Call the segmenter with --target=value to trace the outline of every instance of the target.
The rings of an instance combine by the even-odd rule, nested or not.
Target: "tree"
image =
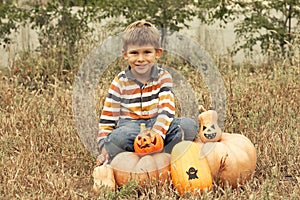
[[[78,54],[79,48],[82,42],[90,36],[89,34],[93,32],[93,28],[89,26],[89,22],[96,20],[90,16],[94,15],[94,11],[92,7],[83,6],[76,9],[70,5],[77,5],[75,1],[58,1],[58,0],[49,2],[46,6],[40,6],[39,4],[35,4],[31,5],[30,10],[29,21],[33,29],[37,29],[39,34],[40,52],[43,55],[47,56],[49,50],[58,53],[54,55],[58,60],[60,64],[58,73],[60,73],[64,70],[72,69],[74,64],[74,60],[78,59]]]
[[[10,34],[19,29],[19,27],[23,25],[23,19],[28,17],[27,13],[23,9],[19,8],[13,4],[13,1],[1,1],[0,4],[0,44],[5,45],[11,43]]]
[[[11,0],[0,4],[0,42],[8,43],[10,40],[9,35],[30,19],[31,26],[36,29],[40,30],[41,42],[48,50],[49,44],[57,47],[57,41],[63,48],[66,58],[63,65],[69,68],[70,63],[68,59],[73,56],[77,57],[76,54],[76,46],[93,31],[88,25],[89,23],[103,20],[108,18],[125,19],[116,21],[109,26],[114,29],[126,27],[124,26],[136,20],[144,19],[149,21],[156,25],[161,31],[163,40],[167,30],[172,31],[177,31],[185,27],[189,27],[188,22],[197,17],[205,23],[213,23],[219,20],[224,27],[229,22],[235,22],[234,30],[237,36],[234,54],[239,50],[247,50],[252,51],[255,45],[260,45],[263,54],[267,54],[271,52],[280,52],[284,57],[292,55],[291,46],[299,46],[299,41],[300,11],[299,0],[257,0],[253,1],[245,0],[209,0],[205,1],[195,0],[166,0],[162,1],[150,0],[142,0],[138,1],[128,0],[120,0],[116,1],[106,0],[59,0],[49,1],[48,5],[42,6],[35,4],[26,9],[14,6]],[[81,6],[78,12],[73,13],[73,6]]]
[[[39,66],[41,77],[51,77],[51,75],[56,73],[58,78],[63,78],[66,73],[71,69],[76,68],[82,60],[80,56],[84,50],[81,45],[91,38],[90,37],[93,32],[93,27],[89,26],[89,23],[98,20],[93,6],[85,6],[86,1],[80,0],[69,0],[65,1],[59,0],[54,0],[42,5],[41,3],[35,1],[31,3],[30,0],[21,5],[13,4],[13,1],[0,4],[0,42],[4,45],[11,43],[11,33],[19,31],[20,26],[29,25],[32,29],[36,29],[38,34],[39,44],[38,50],[40,54],[39,58],[46,60],[51,60],[51,67],[47,63],[43,66]],[[75,8],[76,5],[82,5],[82,7]],[[47,62],[39,62],[43,64]],[[27,71],[35,71],[31,69]]]
[[[300,23],[300,13],[299,0],[271,0],[267,1],[257,1],[250,3],[240,4],[242,10],[241,14],[243,14],[243,20],[235,26],[235,31],[239,39],[237,42],[243,40],[247,41],[238,48],[248,48],[252,49],[254,45],[259,44],[264,54],[269,54],[269,52],[281,53],[282,57],[287,57],[291,56],[292,51],[290,51],[291,44],[295,46],[295,41],[299,46],[299,41],[295,40],[299,35],[299,28],[298,30]]]
[[[98,6],[103,18],[112,17],[121,17],[125,19],[123,22],[118,22],[118,25],[114,23],[114,26],[123,26],[134,21],[143,19],[151,22],[157,26],[161,30],[162,38],[162,43],[167,30],[173,31],[177,31],[185,27],[189,27],[187,22],[191,21],[196,14],[196,9],[195,5],[194,0],[166,0],[162,1],[152,0],[139,0],[141,1],[125,0],[114,1],[108,0],[101,0],[96,3]]]
[[[257,0],[253,1],[229,0],[211,0],[207,1],[198,1],[199,12],[198,17],[204,21],[212,23],[219,19],[224,25],[228,22],[232,22],[236,19],[239,19],[235,23],[234,30],[237,36],[235,52],[242,49],[252,51],[255,45],[260,45],[262,54],[268,55],[270,52],[281,53],[282,56],[287,57],[291,56],[292,52],[290,48],[292,46],[299,46],[299,37],[300,15],[300,11],[299,0]],[[203,9],[207,10],[205,13]]]

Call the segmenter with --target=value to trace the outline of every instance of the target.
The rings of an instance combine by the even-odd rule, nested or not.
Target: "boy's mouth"
[[[143,69],[148,67],[148,64],[144,64],[146,65],[135,65],[136,68]]]

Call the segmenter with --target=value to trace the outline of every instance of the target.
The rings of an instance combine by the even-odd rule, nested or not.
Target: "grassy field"
[[[180,197],[170,184],[159,187],[151,184],[143,189],[133,183],[113,193],[105,189],[100,195],[94,195],[91,189],[93,183],[92,172],[95,165],[95,160],[82,144],[77,134],[73,119],[72,108],[72,81],[60,81],[54,77],[54,81],[48,84],[35,77],[26,77],[26,73],[18,74],[0,72],[0,199],[142,199],[192,199],[188,194]],[[218,66],[224,81],[228,98],[224,131],[245,134],[254,144],[257,151],[257,167],[253,178],[242,187],[235,189],[221,188],[214,184],[213,190],[195,198],[205,199],[298,199],[300,195],[300,143],[299,139],[300,127],[300,89],[299,85],[300,75],[300,64],[286,64],[283,60],[278,62],[255,66],[248,64],[233,66],[226,62],[219,62]],[[200,103],[209,106],[209,99],[202,90],[200,86],[201,77],[195,77],[195,73],[190,73],[182,68],[183,72],[198,95]],[[103,88],[107,87],[108,82],[103,82]]]

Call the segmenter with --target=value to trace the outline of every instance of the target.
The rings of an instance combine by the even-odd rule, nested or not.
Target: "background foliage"
[[[26,2],[21,5],[16,5],[11,1],[0,1],[0,34],[1,44],[5,45],[10,42],[10,34],[26,24],[39,31],[40,46],[36,53],[22,52],[8,72],[0,72],[0,183],[0,199],[181,199],[191,199],[190,194],[180,197],[168,182],[162,186],[148,184],[144,189],[133,183],[115,192],[104,190],[98,197],[90,191],[93,183],[92,172],[95,160],[82,144],[77,134],[72,113],[72,91],[74,77],[81,61],[93,45],[89,38],[96,32],[89,24],[95,22],[110,21],[110,17],[119,17],[125,24],[141,17],[149,19],[159,26],[162,20],[160,16],[165,12],[164,24],[173,30],[177,30],[187,26],[189,21],[198,18],[207,23],[220,22],[223,27],[229,22],[240,18],[236,26],[237,36],[245,38],[246,43],[239,48],[251,49],[255,44],[262,44],[263,53],[270,56],[269,62],[257,66],[252,63],[234,65],[229,61],[217,60],[217,65],[223,78],[228,95],[224,131],[244,134],[254,143],[257,150],[258,162],[254,176],[246,185],[233,189],[229,187],[221,188],[215,184],[212,191],[196,198],[201,199],[297,199],[300,195],[299,147],[300,95],[299,85],[300,75],[299,57],[296,52],[299,47],[299,0],[259,1],[248,2],[216,0],[202,1],[165,1],[160,5],[153,1],[140,1],[136,4],[129,0],[113,1],[87,1],[83,0],[65,1],[55,0],[45,4],[35,4]],[[192,86],[196,94],[198,102],[208,108],[210,104],[209,93],[202,78],[187,62],[171,62],[167,57],[160,61],[172,65],[182,73]],[[97,102],[100,106],[106,95],[105,91],[114,75],[120,70],[121,63],[118,59],[107,72],[101,77]],[[112,25],[105,29],[110,35],[113,29],[123,27],[114,20]],[[276,10],[282,17],[276,18],[271,14]],[[295,26],[289,26],[289,18],[294,22]],[[75,6],[82,6],[78,11],[74,12]]]
[[[118,1],[98,0],[89,1],[77,0],[62,1],[56,0],[41,6],[40,3],[24,3],[21,8],[14,5],[12,1],[6,1],[0,4],[0,39],[5,43],[10,42],[9,36],[12,31],[17,30],[19,26],[27,22],[31,24],[32,28],[40,30],[40,41],[42,45],[42,50],[51,46],[59,46],[62,53],[65,57],[61,59],[61,64],[66,68],[70,68],[78,50],[77,47],[83,39],[88,39],[93,30],[88,24],[94,22],[98,22],[108,19],[115,18],[114,22],[106,24],[108,29],[113,30],[118,29],[133,21],[140,19],[144,19],[149,20],[155,24],[162,30],[164,36],[166,30],[178,31],[184,27],[189,27],[189,22],[197,18],[206,23],[220,22],[220,26],[225,26],[229,22],[235,22],[235,30],[237,38],[236,47],[233,52],[234,53],[241,49],[252,51],[255,45],[259,45],[263,54],[267,55],[273,52],[274,54],[278,53],[287,58],[291,53],[290,48],[299,45],[300,8],[299,0],[282,0],[276,1],[272,0],[240,1],[231,0],[231,1],[218,0],[198,1],[190,0],[142,1],[122,0]],[[80,7],[77,12],[74,12],[75,7]]]
[[[260,46],[262,54],[273,56],[280,53],[284,57],[289,57],[293,51],[291,47],[299,46],[300,7],[299,0],[266,0],[244,1],[237,1],[211,0],[209,1],[198,1],[198,7],[202,9],[198,16],[204,21],[211,23],[218,21],[220,21],[222,26],[229,22],[236,22],[234,27],[237,38],[235,44],[236,46],[233,52],[234,53],[242,49],[251,52],[256,45]],[[205,8],[209,9],[205,13]]]

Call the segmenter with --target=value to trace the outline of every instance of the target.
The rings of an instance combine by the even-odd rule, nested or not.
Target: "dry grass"
[[[1,72],[0,86],[0,199],[137,199],[190,199],[189,194],[179,197],[169,184],[160,187],[150,184],[144,189],[133,183],[115,193],[105,190],[97,197],[91,191],[93,180],[91,176],[95,160],[84,147],[77,135],[72,116],[72,84],[56,81],[42,88],[43,83],[36,80],[37,89],[28,89],[19,82],[19,76],[4,76]],[[300,195],[300,158],[299,154],[300,112],[300,91],[299,82],[300,78],[299,65],[284,65],[282,61],[268,65],[258,66],[244,65],[236,68],[226,63],[220,63],[219,67],[227,89],[228,98],[225,131],[245,134],[254,143],[257,150],[258,158],[257,168],[253,178],[244,186],[237,189],[215,187],[212,191],[196,198],[203,199],[298,199]],[[199,91],[199,78],[192,74],[187,76],[196,92]],[[205,105],[209,105],[208,99],[199,94],[199,101]]]

